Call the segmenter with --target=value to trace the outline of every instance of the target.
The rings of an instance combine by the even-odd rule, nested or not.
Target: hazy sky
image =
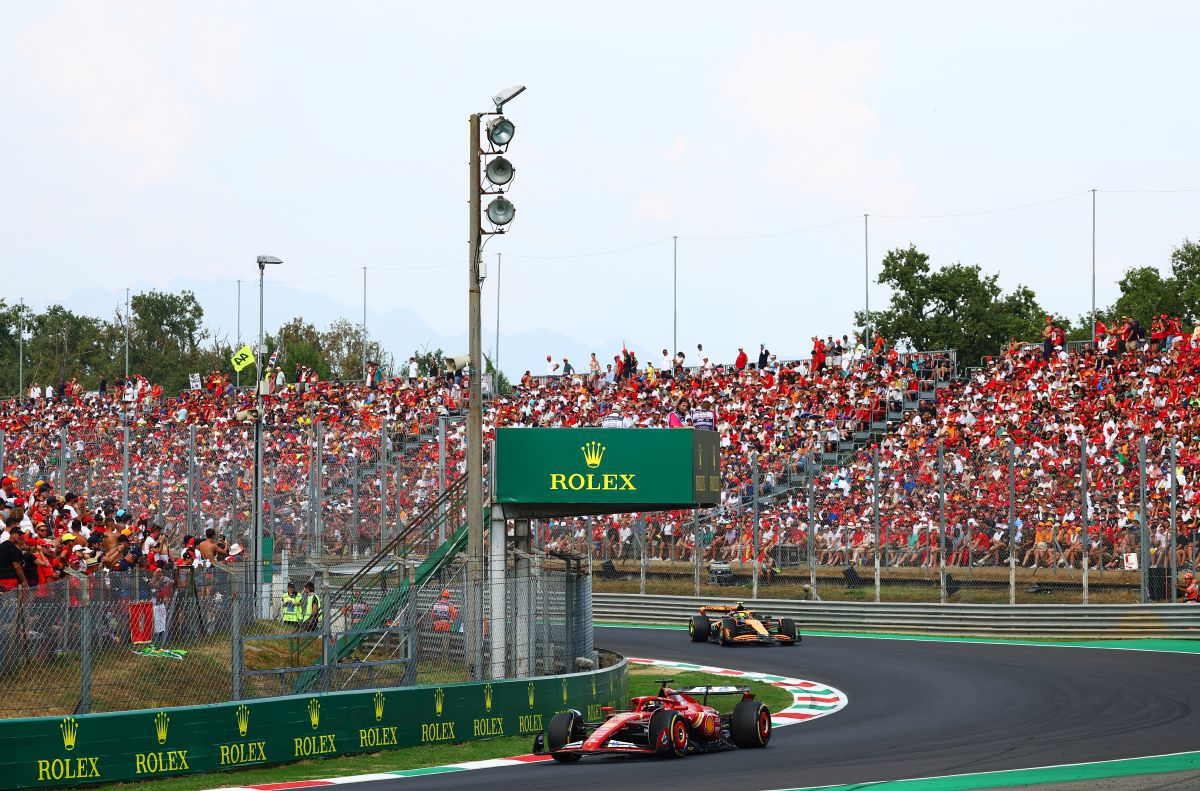
[[[399,354],[428,342],[453,346],[466,332],[467,115],[508,84],[529,86],[507,109],[518,130],[508,156],[519,172],[510,195],[519,212],[509,235],[488,242],[484,347],[494,344],[496,252],[502,252],[502,352],[505,369],[534,367],[544,353],[577,355],[626,339],[645,355],[671,343],[672,236],[679,236],[679,346],[689,351],[699,340],[723,359],[762,340],[784,356],[806,356],[810,335],[846,332],[863,299],[863,213],[870,213],[871,265],[889,248],[915,242],[940,264],[961,260],[999,273],[1006,287],[1026,282],[1049,309],[1077,316],[1090,308],[1091,188],[1098,188],[1098,302],[1111,303],[1120,274],[1130,266],[1165,265],[1172,245],[1200,234],[1200,122],[1194,50],[1200,7],[1194,3],[725,3],[338,3],[121,3],[80,0],[0,6],[0,96],[5,108],[0,226],[6,301],[63,302],[75,310],[111,315],[123,289],[194,287],[217,332],[234,335],[237,278],[243,278],[243,336],[256,320],[255,255],[276,254],[287,262],[269,274],[266,315],[269,328],[300,312],[319,324],[361,312],[363,266],[369,266],[368,325]],[[872,305],[886,305],[887,290],[874,286]]]

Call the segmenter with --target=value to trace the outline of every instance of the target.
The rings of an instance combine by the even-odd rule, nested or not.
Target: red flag
[[[148,643],[152,642],[153,628],[153,606],[150,601],[130,603],[129,607],[131,644]]]

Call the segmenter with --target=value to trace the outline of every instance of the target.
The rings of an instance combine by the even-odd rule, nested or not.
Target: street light
[[[258,342],[255,352],[256,367],[255,406],[252,417],[254,421],[254,520],[253,524],[254,534],[253,560],[256,571],[254,576],[259,602],[259,617],[266,617],[269,604],[266,594],[264,577],[266,565],[262,554],[263,532],[263,511],[262,474],[263,460],[262,439],[263,427],[261,402],[263,377],[264,332],[263,324],[264,288],[264,276],[266,266],[283,264],[282,260],[274,256],[260,255],[255,259],[260,272],[259,285],[259,325]]]
[[[503,233],[515,215],[515,207],[503,195],[516,170],[501,155],[516,133],[513,123],[501,115],[506,104],[525,90],[524,86],[510,86],[493,97],[495,113],[472,113],[469,118],[469,255],[468,259],[469,333],[469,404],[467,420],[467,464],[468,566],[467,609],[469,626],[467,630],[468,662],[477,678],[482,674],[484,547],[483,453],[481,317],[481,254],[484,236]],[[492,624],[493,668],[496,664],[496,649],[503,658],[503,616],[489,619]],[[493,532],[493,555],[499,545],[500,585],[503,581],[505,531],[501,528],[498,535]],[[493,229],[483,231],[483,194],[496,195],[487,208],[486,216]],[[492,116],[486,125],[488,149],[481,145],[481,121],[484,116]],[[485,192],[483,162],[486,158],[488,186]],[[492,600],[494,608],[505,599],[502,594],[498,603],[494,589]]]

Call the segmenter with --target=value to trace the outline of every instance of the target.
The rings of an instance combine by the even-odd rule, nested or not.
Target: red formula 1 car
[[[535,738],[534,754],[546,754],[560,762],[574,762],[586,755],[652,756],[659,758],[677,758],[692,753],[721,751],[735,747],[760,748],[768,744],[772,731],[771,715],[766,705],[755,699],[748,687],[714,686],[688,688],[677,690],[670,688],[671,679],[659,679],[660,689],[657,695],[631,698],[631,710],[619,712],[605,706],[603,721],[587,723],[579,711],[572,710],[556,714],[545,731],[539,732]],[[722,714],[707,704],[709,695],[741,695],[731,714]]]
[[[792,619],[788,618],[773,619],[770,615],[745,609],[740,602],[733,605],[707,605],[699,607],[700,613],[689,618],[689,635],[693,642],[713,642],[724,646],[746,644],[769,645],[794,645],[802,640]]]

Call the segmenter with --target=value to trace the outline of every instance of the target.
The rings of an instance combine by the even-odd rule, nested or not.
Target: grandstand
[[[1007,566],[1010,500],[1018,567],[1036,570],[1082,569],[1085,554],[1094,570],[1116,580],[1129,554],[1139,552],[1139,440],[1146,438],[1148,561],[1154,567],[1195,567],[1196,490],[1189,474],[1178,474],[1177,530],[1170,530],[1170,444],[1184,467],[1200,453],[1195,411],[1200,345],[1189,335],[1130,345],[1108,341],[1045,355],[1039,347],[1017,346],[981,367],[960,373],[951,351],[901,354],[881,344],[870,350],[820,346],[809,360],[657,371],[649,365],[610,376],[531,377],[487,404],[485,432],[499,426],[590,426],[615,411],[629,424],[653,428],[691,420],[678,406],[712,400],[724,454],[722,506],[693,523],[680,514],[542,523],[539,534],[544,547],[622,561],[643,544],[649,563],[730,562],[737,569],[753,559],[753,506],[760,520],[759,560],[772,571],[806,560],[809,532],[820,566],[867,565],[872,562],[875,518],[873,455],[878,453],[880,540],[884,567],[928,569],[941,563],[966,570]],[[237,390],[188,391],[176,397],[155,397],[149,384],[129,395],[7,400],[0,405],[6,509],[14,530],[33,531],[38,583],[50,583],[69,566],[85,571],[134,565],[148,570],[218,561],[251,540],[252,436],[233,416],[249,402]],[[467,391],[460,377],[386,380],[373,386],[324,382],[284,387],[266,398],[264,525],[278,555],[286,549],[293,559],[367,557],[389,541],[414,513],[459,475],[464,452],[459,414]],[[154,523],[165,528],[153,551],[117,558],[115,536],[129,529],[132,544],[143,544]],[[1090,547],[1082,546],[1081,454],[1087,449]],[[944,471],[944,517],[940,508],[938,464]],[[199,549],[209,528],[215,533],[211,548]]]

